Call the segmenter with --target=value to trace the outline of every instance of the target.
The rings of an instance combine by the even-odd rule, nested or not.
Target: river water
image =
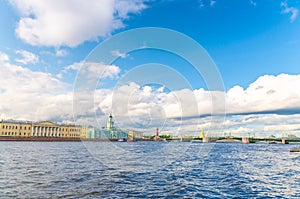
[[[291,145],[273,144],[241,144],[219,143],[213,144],[189,143],[137,142],[131,143],[109,142],[0,142],[0,198],[135,198],[251,198],[300,198],[300,153],[290,153]]]

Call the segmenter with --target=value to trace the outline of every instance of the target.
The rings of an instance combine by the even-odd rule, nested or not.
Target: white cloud
[[[16,54],[18,54],[22,57],[20,58],[15,59],[16,62],[21,63],[26,65],[29,64],[35,64],[39,62],[39,57],[36,55],[30,52],[23,50],[18,50],[17,49]]]
[[[265,131],[276,132],[280,132],[285,133],[291,131],[297,130],[300,129],[300,124],[283,124],[279,125],[273,124],[274,125],[265,126],[264,129]]]
[[[127,54],[126,53],[122,53],[118,50],[113,50],[115,51],[111,51],[112,55],[123,58],[126,58],[127,56]]]
[[[63,73],[68,73],[68,71],[73,70],[71,71],[81,72],[77,74],[79,75],[85,76],[89,79],[93,79],[92,80],[100,78],[108,78],[113,79],[117,78],[119,74],[121,71],[119,67],[115,65],[106,65],[101,63],[85,62],[77,62],[73,64],[65,67],[63,71],[59,74],[58,74],[60,78],[62,77]]]
[[[298,15],[298,9],[294,7],[289,7],[287,3],[288,2],[281,2],[281,4],[280,4],[283,9],[282,12],[284,14],[291,14],[290,19],[291,22],[294,22],[296,19]]]
[[[66,50],[58,49],[55,51],[55,55],[58,57],[64,57],[68,55],[68,52]]]
[[[10,77],[8,78],[0,78],[0,99],[1,97],[0,106],[0,111],[6,119],[16,119],[33,120],[37,121],[41,120],[60,119],[63,117],[70,119],[72,118],[72,94],[67,89],[68,85],[60,81],[48,73],[32,71],[27,68],[10,64],[6,56],[5,60],[1,59],[0,75],[3,77]],[[4,55],[1,52],[0,55]]]
[[[253,132],[253,129],[248,128],[243,126],[240,126],[234,129],[224,129],[224,135],[227,136],[238,136],[242,135],[246,136],[250,135],[248,134]]]
[[[227,106],[227,112],[231,113],[260,112],[277,111],[291,109],[300,109],[300,95],[298,91],[300,83],[300,75],[292,75],[282,74],[277,76],[267,75],[259,77],[256,81],[251,84],[246,90],[238,86],[234,87],[227,92],[226,102]]]
[[[226,93],[198,89],[193,91],[186,89],[170,91],[149,85],[139,85],[133,82],[124,85],[120,85],[113,89],[98,89],[91,91],[92,95],[81,93],[78,97],[79,102],[92,101],[93,105],[84,106],[84,103],[79,103],[80,115],[77,120],[82,124],[105,125],[108,114],[112,111],[119,126],[123,128],[133,128],[149,132],[158,127],[167,133],[194,133],[198,135],[202,127],[212,135],[220,135],[232,133],[232,135],[252,135],[268,137],[272,134],[277,135],[284,133],[300,136],[300,95],[299,91],[300,75],[293,75],[281,74],[276,76],[269,75],[261,76],[246,89],[238,86],[233,87]],[[0,78],[0,113],[7,118],[20,119],[37,121],[41,120],[72,121],[73,115],[73,93],[70,85],[65,83],[48,73],[33,71],[21,66],[14,65],[9,63],[9,57],[5,54],[0,52],[0,75],[5,78]],[[116,66],[107,66],[90,63],[83,71],[87,74],[96,75],[100,66],[105,78],[116,78],[121,70]],[[226,103],[226,112],[230,114],[225,118],[217,115],[223,111],[220,101],[222,95],[225,95]],[[65,68],[67,71],[80,69],[83,63],[75,63]],[[99,124],[93,123],[96,116]],[[107,72],[103,73],[103,68],[107,68]],[[216,114],[211,117],[206,116],[211,114]],[[216,99],[214,104],[211,99]],[[94,99],[86,99],[90,96]],[[199,119],[199,115],[205,116]]]
[[[298,134],[300,137],[299,130],[299,124],[300,120],[299,118],[300,114],[287,115],[267,114],[257,115],[256,113],[251,115],[242,115],[238,116],[228,117],[223,128],[228,132],[232,130],[235,131],[238,135],[247,136],[250,134],[251,136],[268,137],[272,134],[281,137],[283,133],[284,135],[293,134]],[[245,131],[238,131],[239,127],[244,127]]]
[[[263,131],[267,134],[273,133],[268,126],[279,124],[285,121],[290,128],[295,130],[290,123],[287,118],[293,117],[296,113],[300,111],[300,95],[298,91],[300,83],[300,75],[292,75],[282,74],[277,76],[266,75],[259,78],[246,89],[239,86],[233,87],[226,93],[211,91],[200,89],[192,91],[187,89],[172,91],[168,93],[162,92],[160,88],[155,89],[148,86],[141,86],[134,83],[121,86],[103,96],[98,96],[97,99],[104,99],[99,104],[99,108],[108,114],[112,110],[117,117],[123,118],[123,125],[132,125],[153,127],[158,125],[162,121],[168,120],[173,126],[177,125],[176,121],[181,118],[190,117],[201,115],[205,116],[210,115],[216,115],[223,113],[222,104],[222,95],[225,95],[226,105],[226,111],[229,115],[227,120],[223,123],[221,116],[217,121],[211,120],[206,121],[205,126],[211,128],[217,134],[224,134],[224,127],[228,133],[231,132],[234,134],[247,135],[250,133],[256,133],[263,136]],[[194,129],[196,124],[190,125],[192,119],[183,119],[181,129]],[[288,129],[285,125],[279,126],[277,131]],[[232,118],[230,115],[238,115]],[[216,101],[211,101],[214,97]]]
[[[5,62],[9,61],[9,58],[7,54],[0,52],[0,62]]]
[[[47,0],[41,1],[29,0],[25,1],[19,0],[10,0],[11,4],[17,8],[21,16],[15,31],[19,38],[20,38],[27,43],[37,46],[69,46],[74,47],[86,41],[96,41],[100,38],[108,36],[113,31],[125,26],[123,20],[127,19],[130,16],[128,15],[138,13],[147,7],[142,0],[93,0],[89,1],[79,0],[73,0],[71,3],[67,0]]]

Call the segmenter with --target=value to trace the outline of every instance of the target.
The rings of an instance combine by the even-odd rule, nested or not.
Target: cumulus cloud
[[[291,110],[300,111],[300,95],[298,91],[300,83],[300,75],[293,75],[281,74],[277,76],[267,75],[261,76],[246,89],[245,90],[239,86],[235,86],[227,92],[226,100],[227,108],[227,112],[236,114],[239,113],[243,114],[248,113],[280,113],[284,114],[286,110]]]
[[[171,110],[167,110],[164,102],[159,101],[167,94],[159,92],[159,89],[155,89],[147,85],[143,86],[137,84],[133,82],[127,84],[121,85],[117,87],[113,90],[103,90],[103,89],[95,91],[95,105],[98,109],[102,110],[107,115],[112,112],[117,122],[120,127],[140,129],[144,129],[147,131],[154,127],[161,127],[167,118],[166,114],[170,114]]]
[[[270,135],[274,135],[277,137],[282,137],[282,135],[292,135],[292,134],[300,136],[299,124],[300,120],[299,118],[300,114],[287,115],[269,114],[252,114],[250,115],[242,115],[228,116],[223,124],[223,132],[227,133],[232,132],[236,135],[243,136],[249,136],[269,137]],[[222,135],[222,132],[217,133]]]
[[[104,100],[98,103],[98,108],[102,110],[107,114],[113,109],[113,112],[125,126],[128,125],[143,127],[152,127],[162,125],[161,122],[169,121],[172,127],[177,125],[182,129],[190,130],[194,128],[196,124],[190,125],[193,118],[196,120],[203,116],[201,121],[206,121],[203,125],[210,128],[217,134],[230,133],[234,135],[246,135],[256,132],[259,136],[259,132],[274,133],[269,130],[273,129],[264,127],[282,123],[282,118],[288,118],[300,113],[300,96],[298,89],[300,82],[300,75],[293,75],[281,74],[276,76],[269,75],[261,76],[246,89],[239,86],[235,86],[225,93],[213,91],[207,91],[203,89],[191,90],[185,89],[167,92],[162,92],[162,88],[152,88],[148,86],[142,86],[132,82],[132,83],[118,87],[114,91],[107,92],[105,96],[101,95],[96,98]],[[225,95],[226,111],[228,120],[222,121],[224,111],[218,100],[222,100],[222,95]],[[277,129],[275,134],[286,129],[286,125]],[[213,118],[220,117],[216,120],[212,119],[208,120],[204,118]],[[211,100],[217,98],[215,102]],[[296,128],[289,127],[291,130]],[[287,127],[291,124],[288,122]]]
[[[16,53],[17,54],[21,56],[21,58],[19,58],[15,59],[16,62],[21,63],[26,65],[29,64],[35,64],[39,62],[39,57],[33,53],[23,50],[17,50]]]
[[[16,119],[33,120],[37,121],[42,120],[58,120],[64,117],[71,119],[72,117],[72,93],[67,91],[68,86],[51,75],[52,74],[47,73],[32,71],[24,67],[11,64],[9,62],[8,56],[0,52],[0,57],[4,57],[6,59],[0,59],[0,73],[2,77],[9,77],[0,79],[0,99],[1,97],[0,106],[0,112],[2,113],[2,117]]]
[[[193,90],[183,89],[171,91],[167,88],[148,85],[140,85],[134,82],[120,85],[113,89],[105,88],[80,92],[76,99],[80,102],[89,101],[94,104],[86,106],[82,103],[77,103],[80,115],[75,119],[81,124],[90,124],[98,126],[104,125],[108,114],[112,112],[118,125],[123,128],[131,128],[151,133],[158,126],[164,133],[191,134],[198,135],[203,127],[212,135],[221,135],[228,134],[245,136],[252,135],[267,137],[271,135],[294,134],[300,136],[300,96],[299,92],[300,75],[281,74],[276,76],[269,75],[261,76],[245,89],[237,85],[225,93],[200,89]],[[27,68],[10,63],[7,55],[0,52],[0,75],[5,78],[0,78],[0,111],[2,117],[38,121],[42,120],[65,121],[73,121],[73,92],[70,84],[63,82],[49,73],[33,71]],[[87,75],[99,75],[99,67],[106,78],[117,78],[121,70],[116,66],[106,66],[93,63],[88,63],[83,70],[82,63],[75,63],[64,68],[66,71],[81,70]],[[227,118],[222,115],[223,111],[219,101],[225,94]],[[88,94],[83,92],[92,92],[92,95]],[[98,123],[94,123],[96,116]],[[103,73],[105,67],[107,72]],[[86,99],[92,96],[93,99]]]
[[[126,53],[122,53],[118,50],[113,50],[115,51],[111,51],[112,55],[123,58],[126,58],[127,56],[127,54]]]
[[[4,63],[10,60],[9,59],[9,58],[7,54],[0,52],[0,62],[4,62]]]
[[[62,77],[62,75],[69,72],[70,71],[74,71],[78,72],[78,75],[84,76],[88,79],[92,79],[92,80],[100,78],[103,79],[108,78],[113,79],[117,78],[120,72],[121,71],[119,67],[115,65],[106,65],[101,63],[89,62],[77,62],[65,67],[59,75],[59,77]]]
[[[58,57],[63,57],[68,55],[68,52],[66,50],[58,49],[55,51],[55,55]]]
[[[17,36],[27,43],[36,46],[69,46],[74,47],[86,41],[96,41],[100,38],[108,36],[113,31],[125,26],[123,21],[127,19],[130,14],[135,14],[140,12],[147,7],[143,1],[144,0],[93,0],[89,1],[79,0],[75,0],[71,2],[67,0],[48,0],[40,1],[30,0],[26,1],[18,0],[10,0],[11,4],[19,11],[21,17],[16,27],[16,32]]]
[[[281,4],[280,4],[283,9],[282,12],[284,14],[291,14],[290,19],[291,22],[294,22],[296,19],[298,15],[298,11],[299,12],[297,8],[293,7],[289,7],[286,1],[285,2],[281,2]]]

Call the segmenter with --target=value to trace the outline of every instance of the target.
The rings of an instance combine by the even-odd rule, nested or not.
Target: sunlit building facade
[[[25,121],[5,120],[7,121],[2,120],[0,123],[0,136],[26,137],[47,137],[70,138],[81,138],[84,131],[83,127],[72,124],[58,124],[48,121],[34,123],[32,122]]]
[[[90,139],[95,138],[95,129],[92,127],[87,127],[86,130],[86,137],[84,138],[89,138]]]
[[[52,122],[48,121],[38,122],[22,121],[10,120],[4,120],[0,121],[0,136],[7,137],[30,137],[69,138],[88,138],[92,139],[96,138],[103,139],[121,139],[123,138],[128,139],[128,133],[120,129],[115,127],[112,115],[110,115],[107,123],[106,127],[99,128],[95,128],[88,126],[80,126],[73,124],[59,124]]]
[[[138,140],[143,138],[143,133],[139,131],[130,130],[128,133],[128,139],[133,139]]]
[[[121,139],[123,138],[128,139],[128,133],[120,129],[115,127],[112,115],[109,115],[109,116],[106,127],[99,128],[95,128],[93,133],[93,137],[89,137],[91,138],[106,139]]]
[[[6,121],[2,120],[0,124],[0,136],[5,136],[24,137],[30,137],[32,134],[32,124],[31,122],[23,121],[18,121],[10,120]]]

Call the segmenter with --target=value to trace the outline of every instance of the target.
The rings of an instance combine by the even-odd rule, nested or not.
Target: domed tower
[[[110,113],[109,118],[107,124],[107,128],[108,130],[112,130],[114,126],[113,118],[111,114]]]

